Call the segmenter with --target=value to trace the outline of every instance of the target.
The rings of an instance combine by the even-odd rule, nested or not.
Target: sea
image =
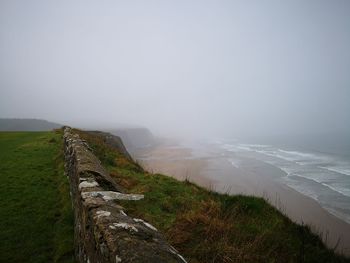
[[[292,188],[300,193],[317,201],[321,206],[332,214],[345,221],[350,223],[350,137],[346,134],[333,135],[289,137],[260,138],[240,139],[219,139],[211,140],[209,143],[224,152],[232,165],[238,168],[243,159],[250,158],[275,166],[284,172],[283,176],[273,179]]]

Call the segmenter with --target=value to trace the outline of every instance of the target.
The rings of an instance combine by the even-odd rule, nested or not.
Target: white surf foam
[[[236,168],[240,168],[241,162],[238,160],[231,159],[229,160],[232,165]]]
[[[350,167],[344,166],[320,166],[320,168],[328,170],[334,172],[350,176]]]

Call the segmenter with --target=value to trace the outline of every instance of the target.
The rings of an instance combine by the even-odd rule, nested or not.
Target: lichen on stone
[[[82,190],[84,188],[90,188],[95,187],[100,185],[95,181],[84,181],[80,183],[79,186],[79,190]]]
[[[135,232],[138,232],[138,230],[134,225],[126,223],[113,223],[113,227],[114,226],[118,228],[122,228],[127,230],[131,230]]]
[[[103,217],[107,217],[111,215],[111,212],[102,210],[98,210],[96,213],[97,218]]]
[[[90,192],[86,192],[82,193],[82,198],[84,199],[94,197],[102,197],[105,201],[116,200],[130,200],[135,201],[140,200],[144,198],[144,195],[136,194],[125,194],[117,192],[111,191],[94,191]]]

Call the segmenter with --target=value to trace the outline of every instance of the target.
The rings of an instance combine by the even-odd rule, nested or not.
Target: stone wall
[[[64,127],[64,138],[66,174],[69,178],[71,195],[74,210],[75,222],[75,251],[78,262],[153,262],[186,262],[182,256],[171,246],[167,243],[162,234],[154,227],[141,219],[133,218],[127,215],[127,212],[118,204],[118,200],[128,200],[131,202],[136,202],[145,197],[142,195],[124,193],[121,189],[113,180],[108,173],[101,165],[99,160],[92,152],[85,141],[81,140],[77,134],[73,134],[69,127]]]

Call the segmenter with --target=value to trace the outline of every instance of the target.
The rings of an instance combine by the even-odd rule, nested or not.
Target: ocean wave
[[[320,168],[328,170],[334,172],[350,176],[350,167],[338,166],[320,166]]]
[[[262,144],[254,144],[238,143],[236,144],[222,144],[222,148],[226,150],[233,151],[239,151],[239,150],[255,152],[275,157],[289,161],[298,162],[301,164],[316,163],[328,163],[334,160],[330,157],[325,155],[313,153],[282,149],[276,148],[270,145]]]
[[[293,179],[290,177],[287,177],[283,178],[284,183],[288,186],[300,193],[313,199],[317,201],[319,196],[317,192],[313,191],[310,189],[303,186],[300,182],[295,179]]]
[[[277,167],[283,171],[289,176],[290,175],[296,174],[299,170],[300,169],[296,169],[292,167],[281,166],[277,166],[277,165],[273,163],[269,163]]]
[[[306,153],[297,151],[290,151],[279,149],[277,150],[280,152],[286,154],[292,158],[296,160],[299,160],[300,158],[305,159],[312,159],[317,160],[324,159],[318,155],[310,153]]]
[[[314,154],[312,153],[307,153],[295,151],[288,151],[280,149],[275,149],[277,150],[267,151],[260,151],[260,153],[266,154],[270,156],[272,156],[288,161],[296,163],[300,165],[306,165],[315,164],[313,165],[322,164],[327,164],[333,162],[332,158],[326,156]]]
[[[267,148],[271,147],[270,145],[260,144],[241,144],[239,145],[245,146],[251,148]]]
[[[298,177],[306,179],[312,181],[325,187],[332,191],[344,196],[350,197],[350,189],[345,188],[340,186],[335,186],[336,183],[328,182],[324,181],[321,177],[311,177],[306,175],[300,174],[295,174],[294,172],[293,177]]]
[[[329,188],[334,191],[343,195],[346,196],[350,197],[350,189],[345,189],[347,188],[337,186],[333,186],[330,184],[324,183],[320,183],[324,186]]]
[[[240,168],[241,162],[239,160],[235,160],[231,159],[229,160],[233,167],[234,166],[236,168]]]
[[[336,209],[332,208],[328,206],[324,206],[325,209],[330,213],[338,218],[339,218],[350,224],[350,215],[339,211]]]
[[[225,143],[221,145],[221,148],[226,150],[235,152],[240,151],[251,151],[255,152],[262,148],[266,148],[270,147],[269,145],[251,144],[244,144],[240,143],[234,144],[229,144]]]

